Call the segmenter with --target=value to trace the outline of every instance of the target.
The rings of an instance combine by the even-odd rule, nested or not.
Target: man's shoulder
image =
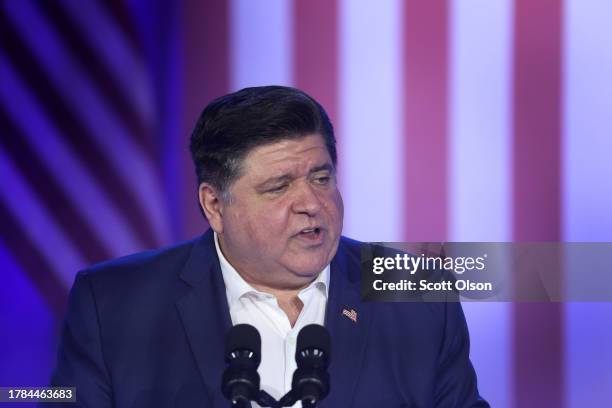
[[[384,322],[388,321],[382,316],[390,317],[390,321],[405,321],[408,319],[414,322],[418,322],[419,327],[429,326],[433,328],[439,328],[443,325],[448,313],[449,308],[453,310],[451,318],[455,318],[457,312],[461,313],[461,306],[459,302],[427,301],[420,298],[412,301],[401,302],[397,301],[393,302],[370,302],[366,303],[368,308],[371,308],[378,317],[379,322]],[[339,252],[348,259],[348,264],[354,267],[369,262],[366,260],[376,256],[394,257],[397,254],[404,254],[405,252],[392,246],[388,246],[378,242],[366,242],[342,236],[340,241]],[[357,273],[361,274],[361,269]]]
[[[203,237],[193,239],[165,247],[136,253],[105,261],[95,264],[79,272],[79,276],[86,277],[90,281],[100,285],[141,284],[147,281],[156,280],[167,281],[176,280],[189,259],[194,248]]]
[[[340,241],[339,247],[343,249],[345,251],[351,254],[353,254],[359,256],[360,250],[362,245],[366,244],[365,243],[348,237],[346,236],[341,236]]]

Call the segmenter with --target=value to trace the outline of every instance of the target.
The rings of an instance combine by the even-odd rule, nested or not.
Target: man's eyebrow
[[[326,163],[324,164],[313,168],[308,172],[311,174],[316,173],[322,171],[327,171],[333,174],[334,168],[330,163]]]
[[[281,175],[269,178],[260,183],[255,187],[258,189],[265,189],[266,187],[291,181],[294,179],[294,175],[287,173]],[[334,166],[329,163],[326,163],[315,167],[309,170],[309,174],[312,174],[323,171],[327,171],[333,174]]]
[[[294,178],[289,174],[285,174],[278,176],[269,178],[262,182],[257,185],[257,188],[264,188],[268,186],[273,185],[284,182],[290,181]]]

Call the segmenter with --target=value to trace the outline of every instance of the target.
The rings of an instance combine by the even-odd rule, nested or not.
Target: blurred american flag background
[[[195,237],[207,228],[196,206],[196,183],[187,148],[189,134],[201,109],[214,97],[247,86],[270,84],[293,85],[310,93],[326,107],[335,125],[339,147],[339,177],[345,204],[345,235],[368,241],[612,241],[612,3],[606,0],[383,0],[188,0],[176,2],[157,0],[1,0],[0,17],[0,386],[46,384],[54,362],[58,328],[75,272],[90,263]],[[481,392],[496,407],[604,407],[612,402],[612,305],[603,303],[472,303],[464,305],[472,338],[472,359],[478,372]]]

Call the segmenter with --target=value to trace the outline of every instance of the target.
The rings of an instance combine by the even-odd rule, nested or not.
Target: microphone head
[[[327,370],[330,359],[330,337],[328,331],[323,326],[315,324],[304,326],[298,335],[296,349],[296,358],[297,368],[293,375],[292,386],[292,390],[295,394],[297,399],[302,401],[304,406],[314,406],[328,395],[330,388],[330,379]]]
[[[325,367],[329,362],[331,344],[329,332],[324,326],[316,324],[311,324],[302,328],[298,335],[296,349],[296,360],[299,365],[306,358],[313,357],[317,359],[322,359],[325,363]]]
[[[245,356],[245,351],[249,351],[247,357],[255,362],[256,366],[259,365],[261,356],[261,338],[259,333],[256,328],[248,324],[239,324],[232,327],[226,335],[225,344],[225,361],[229,362],[237,357],[236,351],[239,351],[241,356]]]

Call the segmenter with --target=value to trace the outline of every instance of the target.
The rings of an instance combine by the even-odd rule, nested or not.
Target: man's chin
[[[323,270],[327,265],[327,263],[315,263],[317,264],[312,263],[307,265],[296,265],[290,269],[295,277],[299,279],[310,280],[315,279]]]
[[[296,251],[288,256],[286,264],[290,270],[292,270],[301,275],[311,275],[320,273],[331,260],[329,248],[321,248],[317,251]]]

